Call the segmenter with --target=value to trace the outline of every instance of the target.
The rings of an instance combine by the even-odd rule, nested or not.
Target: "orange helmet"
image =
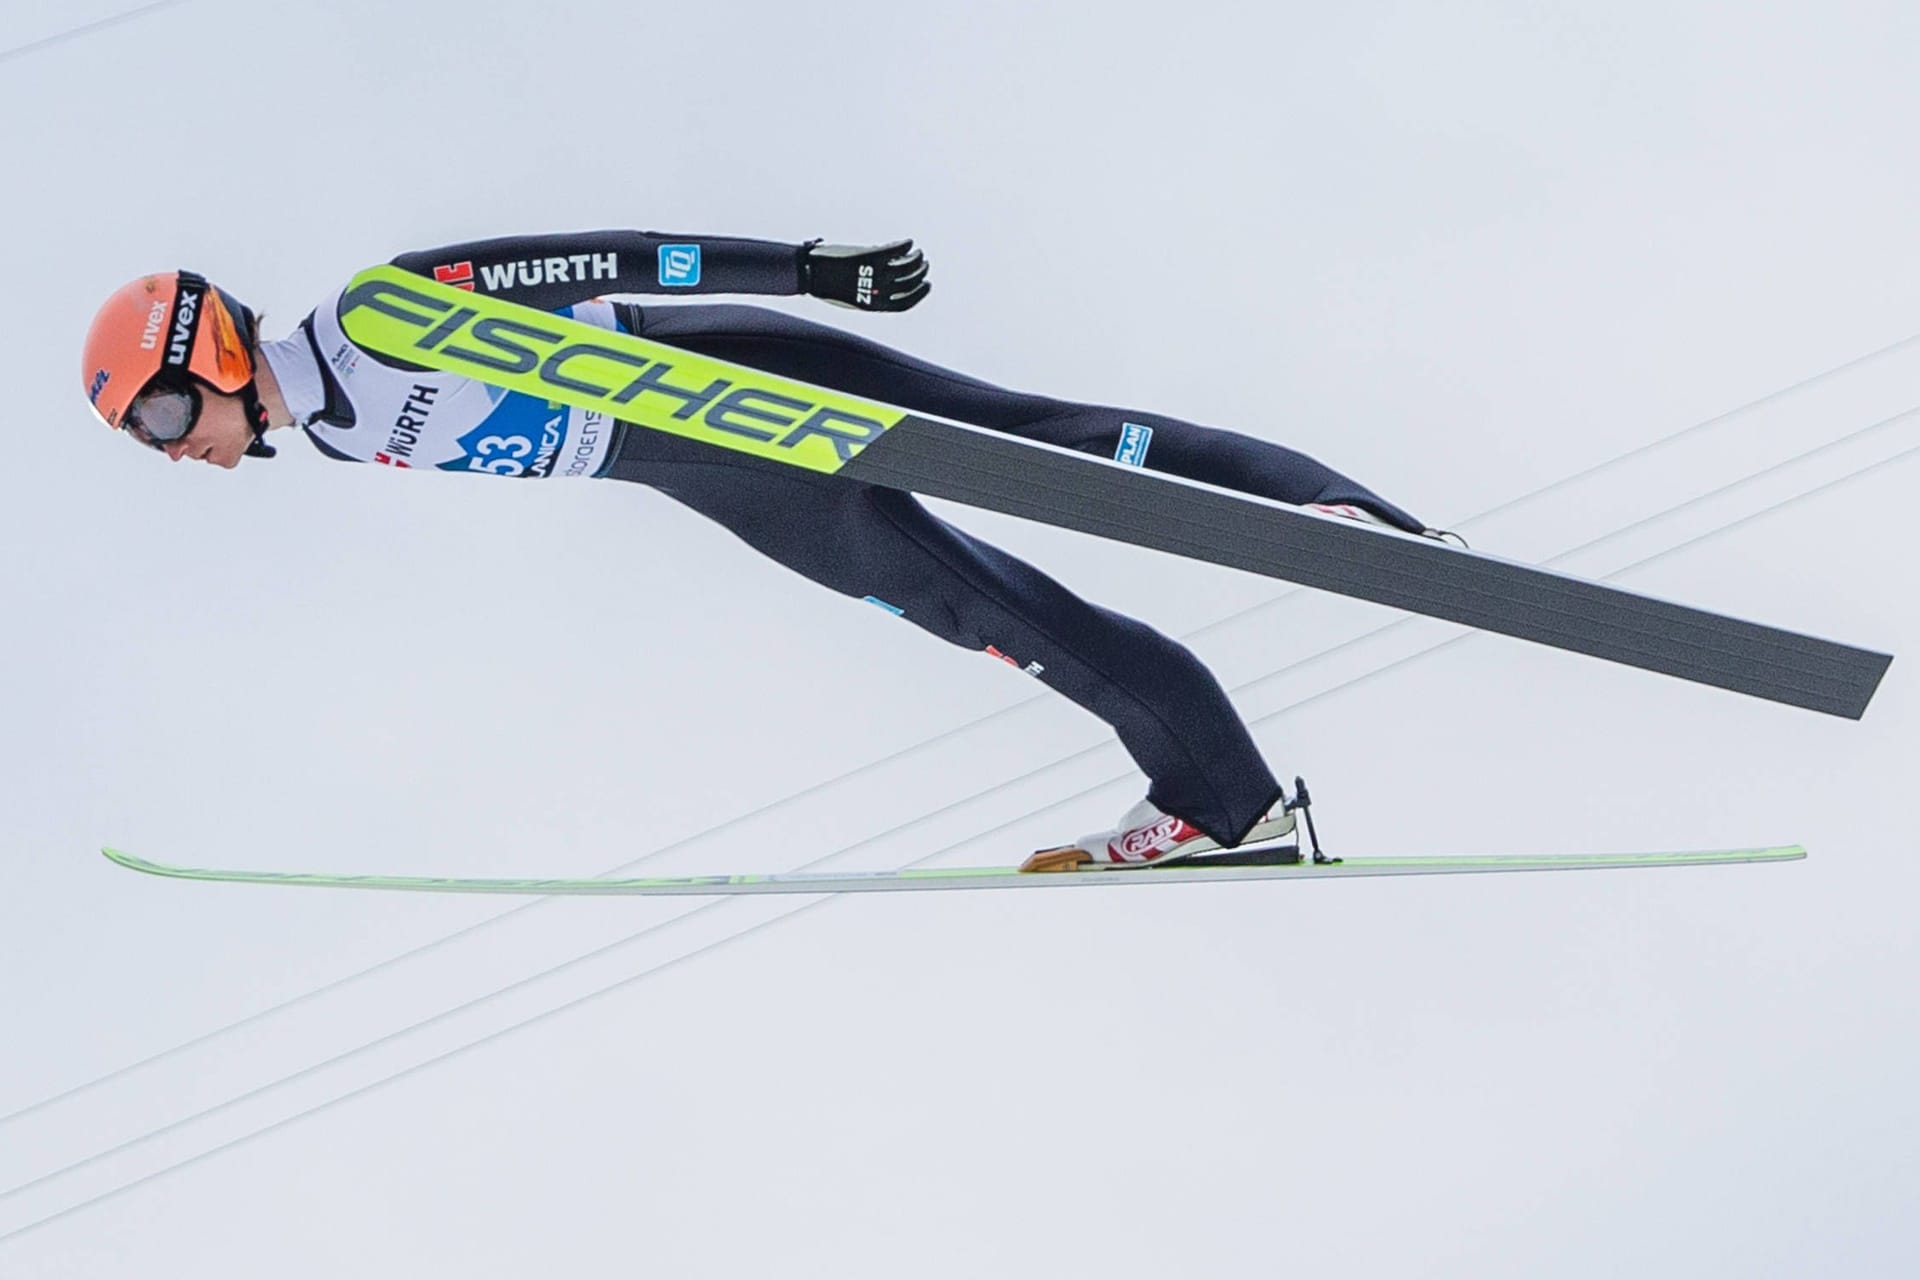
[[[181,271],[142,277],[117,290],[97,313],[87,335],[83,355],[83,388],[95,412],[109,427],[138,426],[129,410],[145,393],[162,391],[190,398],[194,409],[179,434],[184,435],[198,411],[198,385],[223,394],[240,394],[256,427],[256,441],[266,426],[254,385],[256,318],[248,308],[195,273]],[[137,428],[134,432],[151,444],[158,441]]]

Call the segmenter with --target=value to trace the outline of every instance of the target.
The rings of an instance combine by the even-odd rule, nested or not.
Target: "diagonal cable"
[[[224,1152],[412,1076],[428,1068],[463,1056],[470,1052],[622,990],[695,957],[706,954],[835,900],[830,895],[793,907],[768,920],[764,920],[547,1009],[275,1121],[0,1235],[1,1244],[83,1211],[174,1172],[198,1164]],[[1612,580],[1723,535],[1807,499],[1835,489],[1920,453],[1919,444],[1700,534],[1614,570],[1601,580]],[[1468,629],[1300,699],[1248,722],[1251,729],[1339,693],[1344,692],[1481,634]],[[1080,801],[1127,778],[1131,769],[904,864],[915,868],[977,841],[1010,830],[1038,816]],[[1417,619],[1403,618],[1286,668],[1300,667],[1384,631],[1412,624]],[[802,865],[798,870],[811,869],[882,837],[871,837]],[[1103,742],[1025,775],[1030,778],[1113,744]],[[601,951],[605,951],[665,927],[670,921],[648,927]],[[678,920],[728,904],[724,898],[673,918]],[[199,1114],[203,1116],[233,1104],[231,1100]],[[546,972],[554,974],[578,961],[570,961]],[[242,1096],[251,1097],[275,1085],[269,1085]],[[1278,670],[1258,679],[1265,680],[1283,673]],[[1691,504],[1692,500],[1671,509],[1677,511]],[[438,1017],[415,1025],[427,1026]],[[303,1070],[286,1081],[308,1073]],[[79,1163],[90,1163],[97,1155]],[[894,831],[916,824],[911,822]],[[156,1136],[164,1129],[145,1136]]]
[[[1532,500],[1609,470],[1628,461],[1650,454],[1714,426],[1723,424],[1742,414],[1815,386],[1841,374],[1920,342],[1920,333],[1916,333],[1751,400],[1721,413],[1639,446],[1510,499],[1460,522],[1469,525],[1512,509]]]
[[[0,52],[0,63],[28,55],[39,50],[86,36],[159,10],[187,3],[189,0],[155,0],[155,2],[114,15]]]
[[[136,1072],[190,1051],[247,1026],[342,989],[385,970],[474,935],[510,917],[552,904],[550,897],[521,904],[235,1020],[1,1115],[0,1128]],[[1728,421],[1741,414],[1812,387],[1920,341],[1916,333],[1544,485],[1457,522],[1469,526]],[[920,742],[789,794],[599,873],[601,877],[621,876],[651,859],[700,841],[710,840],[738,826],[918,754],[1054,695],[1040,690],[989,714],[939,732]],[[1189,644],[1300,595],[1306,588],[1293,587],[1181,636]],[[114,22],[183,0],[163,0],[106,22]],[[100,22],[71,34],[106,25]]]
[[[491,992],[55,1170],[0,1194],[1,1201],[208,1117],[541,980],[610,953],[687,918],[728,905],[728,899],[718,899]],[[0,1236],[0,1243],[218,1152],[443,1061],[623,987],[689,958],[821,903],[816,902],[755,925],[573,999],[221,1145]],[[1920,453],[1919,444],[1617,568],[1601,580],[1611,580],[1669,557],[1773,513]],[[1249,721],[1251,729],[1481,634],[1467,629]],[[1090,796],[1131,776],[1131,769],[904,864],[913,868]],[[953,809],[1004,788],[1004,782],[806,863],[795,870],[813,869],[863,847],[890,838]],[[1373,637],[1421,620],[1403,617],[1235,687],[1235,693],[1322,660]],[[1837,440],[1670,509],[1669,514],[1838,445]],[[1024,782],[1114,746],[1111,741],[1102,741],[1022,775]],[[1916,410],[1908,410],[1842,438],[1851,439],[1910,417]],[[1566,551],[1548,564],[1576,553]]]

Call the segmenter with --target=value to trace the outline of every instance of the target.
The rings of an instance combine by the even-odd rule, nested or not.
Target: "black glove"
[[[837,305],[872,311],[903,311],[917,304],[930,292],[925,256],[908,239],[877,247],[826,245],[814,240],[801,247],[801,291]]]

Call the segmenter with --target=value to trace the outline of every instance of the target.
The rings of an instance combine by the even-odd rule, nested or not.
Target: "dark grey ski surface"
[[[1892,656],[1721,615],[1472,551],[1334,518],[970,426],[913,415],[863,450],[838,473],[847,478],[928,495],[1269,576],[1790,705],[1857,720],[1865,711]]]

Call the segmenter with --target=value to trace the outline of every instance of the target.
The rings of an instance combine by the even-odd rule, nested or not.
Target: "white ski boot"
[[[1144,798],[1126,812],[1115,827],[1080,837],[1073,845],[1035,852],[1020,866],[1022,871],[1067,871],[1083,869],[1124,869],[1158,865],[1222,850],[1218,843],[1181,819],[1164,813]],[[1253,850],[1293,834],[1297,823],[1283,796],[1251,829],[1236,850]]]
[[[1308,503],[1303,509],[1387,528],[1396,528],[1381,517],[1355,505],[1340,503]],[[1470,549],[1463,536],[1452,531],[1427,528],[1420,531],[1420,536],[1452,545],[1462,549]]]
[[[1319,513],[1389,528],[1393,527],[1388,521],[1356,505],[1343,503],[1307,503],[1305,509]]]

